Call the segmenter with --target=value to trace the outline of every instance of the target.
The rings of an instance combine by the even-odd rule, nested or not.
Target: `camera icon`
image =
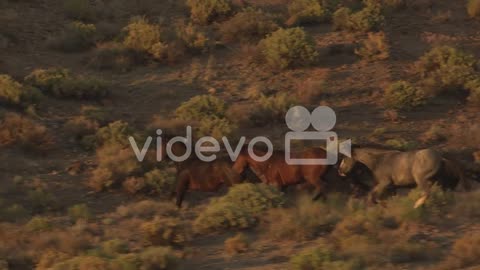
[[[313,110],[311,114],[304,106],[296,106],[289,109],[285,118],[287,126],[292,130],[285,134],[285,160],[288,165],[333,165],[337,163],[338,159],[338,152],[349,157],[351,156],[351,140],[349,140],[339,143],[337,133],[331,131],[336,123],[336,114],[329,106],[320,106]],[[326,150],[325,148],[327,154],[325,158],[296,158],[291,156],[291,147],[293,141],[321,141],[325,142]],[[311,124],[317,131],[306,131]]]

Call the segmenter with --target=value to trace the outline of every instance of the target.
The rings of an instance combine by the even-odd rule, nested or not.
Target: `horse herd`
[[[205,162],[193,157],[181,162],[176,162],[177,174],[177,180],[172,195],[176,196],[176,206],[181,207],[186,191],[191,190],[210,192],[217,191],[223,186],[231,186],[249,180],[261,181],[269,185],[273,185],[284,191],[287,187],[299,184],[306,185],[314,189],[313,200],[324,196],[326,191],[326,172],[332,172],[335,177],[336,181],[349,181],[351,185],[356,185],[364,188],[368,186],[354,178],[352,173],[359,164],[369,172],[373,179],[373,186],[368,188],[367,200],[374,205],[388,188],[409,187],[419,187],[423,193],[414,206],[416,208],[422,205],[428,198],[431,187],[435,183],[444,189],[454,189],[460,182],[465,189],[469,189],[469,185],[464,176],[463,171],[458,164],[445,158],[438,152],[432,149],[427,149],[404,152],[378,147],[353,145],[351,157],[342,156],[336,165],[290,165],[286,163],[284,151],[275,150],[268,160],[260,162],[252,158],[248,152],[248,148],[245,144],[240,151],[238,158],[233,162],[226,158],[219,158],[211,162]],[[295,158],[324,159],[327,154],[323,148],[309,148],[302,151],[290,154]],[[183,153],[185,150],[181,144],[173,144],[172,152]],[[263,156],[267,150],[255,148],[253,150],[257,156]],[[168,141],[166,139],[161,147],[165,148]],[[250,173],[255,177],[246,177]]]

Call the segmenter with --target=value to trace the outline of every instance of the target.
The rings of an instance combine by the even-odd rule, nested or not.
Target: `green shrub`
[[[266,35],[278,29],[279,26],[275,22],[270,15],[260,10],[249,8],[247,8],[221,24],[219,29],[223,42],[234,42],[238,41],[243,42],[252,42],[266,37]]]
[[[432,95],[436,95],[446,91],[457,91],[462,88],[465,88],[465,84],[476,77],[476,72],[475,67],[477,62],[473,55],[464,52],[449,46],[440,46],[433,48],[418,60],[415,64],[415,69],[423,81],[422,83],[429,89]]]
[[[177,218],[163,218],[157,216],[151,221],[146,222],[141,225],[140,229],[148,243],[155,246],[161,245],[165,246],[172,245],[180,245],[186,242],[188,238],[186,227],[184,223],[181,219]]]
[[[87,185],[96,191],[100,191],[120,185],[125,180],[129,177],[139,174],[142,170],[141,165],[136,158],[135,154],[129,146],[123,146],[119,144],[107,144],[98,149],[96,153],[98,165],[93,171]]]
[[[76,20],[86,20],[90,21],[95,19],[97,15],[97,11],[94,5],[92,5],[92,2],[88,0],[67,0],[65,1],[64,2],[64,8],[67,15],[69,17]]]
[[[148,189],[157,193],[162,194],[169,194],[173,190],[176,180],[175,175],[171,173],[166,170],[155,169],[146,173],[144,176],[145,183]]]
[[[47,45],[51,48],[56,50],[60,50],[66,52],[76,52],[83,51],[89,49],[94,46],[97,39],[97,33],[95,25],[91,24],[87,24],[80,22],[72,22],[66,26],[64,30],[57,36],[50,37],[47,41]]]
[[[159,25],[150,23],[148,20],[143,17],[137,17],[132,20],[123,30],[125,33],[125,38],[123,41],[123,45],[127,48],[131,49],[138,52],[147,54],[157,60],[165,59],[168,45],[162,41],[162,33],[161,29]]]
[[[229,0],[187,0],[187,5],[189,6],[191,15],[191,19],[196,22],[202,24],[207,24],[218,18],[229,14],[232,8]]]
[[[148,248],[139,254],[141,265],[140,269],[145,270],[172,270],[177,269],[177,258],[171,249],[166,247],[152,247]]]
[[[192,98],[188,101],[183,103],[175,110],[175,114],[178,119],[186,121],[195,126],[195,130],[196,136],[212,136],[216,138],[220,138],[223,136],[227,136],[233,133],[236,129],[235,125],[226,117],[227,110],[227,106],[223,100],[210,95],[200,95]]]
[[[188,24],[183,21],[179,21],[176,25],[176,34],[177,38],[183,42],[184,46],[194,53],[201,53],[206,52],[214,45],[212,40],[208,37],[207,33],[197,26],[192,23],[188,23]]]
[[[396,109],[411,109],[425,103],[426,96],[424,92],[406,81],[398,81],[391,84],[385,91],[384,101],[387,108]]]
[[[479,78],[473,79],[467,82],[464,87],[469,91],[468,101],[473,104],[476,105],[480,105],[480,76]]]
[[[474,18],[480,16],[480,1],[478,0],[469,0],[467,4],[467,9],[468,15],[472,18]]]
[[[256,219],[246,210],[239,206],[224,200],[213,200],[207,207],[196,219],[193,225],[194,231],[199,233],[204,232],[222,230],[220,229],[237,228],[242,229],[254,226],[256,223]]]
[[[209,95],[200,95],[192,98],[188,101],[183,103],[175,110],[175,114],[179,119],[186,120],[193,120],[198,121],[207,118],[214,118],[212,117],[220,118],[224,118],[226,114],[227,107],[224,101],[216,97]]]
[[[318,53],[315,48],[315,43],[311,37],[303,30],[297,27],[298,28],[280,29],[274,32],[261,41],[260,41],[259,46],[261,53],[265,59],[266,63],[272,68],[277,69],[284,69],[294,67],[311,65],[315,62],[318,56]]]
[[[130,219],[134,218],[147,219],[153,218],[155,215],[165,217],[170,217],[178,215],[178,209],[175,205],[168,202],[161,202],[150,200],[144,200],[138,202],[120,206],[116,208],[115,216],[122,219]]]
[[[110,123],[106,126],[99,129],[98,130],[95,135],[96,139],[96,144],[98,147],[110,144],[113,145],[127,146],[129,143],[128,137],[134,135],[131,127],[126,122],[120,121],[117,121]]]
[[[301,197],[293,208],[279,209],[271,209],[265,217],[267,227],[265,229],[269,237],[280,240],[291,239],[300,241],[313,239],[323,232],[330,230],[333,225],[340,219],[339,213],[325,204],[312,201],[310,197]]]
[[[34,217],[26,224],[26,228],[28,231],[35,232],[47,231],[51,229],[52,227],[52,225],[49,219],[50,218],[36,216],[38,217]]]
[[[283,196],[275,188],[262,184],[258,185],[250,184],[240,184],[232,187],[226,195],[218,199],[211,201],[207,207],[195,220],[193,225],[194,231],[201,232],[230,228],[245,228],[253,226],[257,221],[258,216],[268,209],[281,206],[284,202]]]
[[[435,220],[439,220],[454,202],[454,197],[452,193],[447,191],[443,191],[439,186],[435,185],[431,188],[430,195],[423,206],[418,208],[414,208],[415,202],[422,197],[422,192],[417,189],[413,190],[406,196],[395,196],[388,201],[388,213],[396,218],[400,221],[415,222],[435,222]]]
[[[107,260],[99,257],[93,256],[89,256],[86,255],[74,257],[58,263],[54,265],[48,269],[59,270],[85,270],[89,269],[104,270],[113,270]]]
[[[304,251],[302,253],[295,255],[290,259],[290,263],[293,269],[297,270],[316,269],[323,269],[324,263],[332,262],[333,251],[325,248],[315,248],[315,249]]]
[[[88,220],[92,218],[92,215],[90,211],[88,206],[85,204],[77,204],[68,208],[68,215],[73,221],[82,220]]]
[[[288,21],[287,20],[287,25],[294,25],[308,23],[320,22],[324,20],[326,16],[326,12],[318,0],[292,0],[288,6],[288,12],[290,17]]]
[[[368,61],[373,61],[384,60],[389,57],[389,50],[385,35],[383,32],[378,34],[372,33],[368,33],[368,39],[363,42],[360,48],[356,49],[355,53],[360,56],[364,59]]]
[[[339,9],[334,13],[333,18],[334,29],[339,30],[344,30],[360,32],[377,31],[383,26],[384,22],[384,16],[382,15],[381,6],[374,4],[365,6],[361,11],[354,12],[350,9],[345,7]]]
[[[83,76],[74,76],[68,69],[56,68],[50,68],[48,69],[39,69],[35,70],[25,78],[25,81],[31,85],[37,88],[56,97],[73,98],[88,99],[103,98],[109,94],[108,87],[109,89],[109,84],[105,81],[93,77]]]
[[[249,246],[250,245],[249,240],[245,235],[246,234],[239,233],[238,234],[225,240],[224,245],[225,252],[229,255],[232,255],[245,252],[248,250]]]
[[[414,141],[409,141],[405,139],[401,138],[396,138],[398,139],[390,139],[385,142],[385,145],[389,147],[397,150],[406,151],[415,149],[418,145],[419,144]]]
[[[346,30],[350,28],[350,24],[349,21],[350,17],[353,13],[351,9],[346,7],[342,7],[337,10],[336,10],[332,16],[333,26],[334,30]]]
[[[285,92],[268,97],[262,94],[260,96],[258,99],[257,104],[250,117],[253,122],[258,125],[264,125],[268,123],[283,121],[284,118],[287,111],[296,103],[296,99],[289,94]]]
[[[217,139],[219,139],[225,136],[229,136],[233,134],[237,130],[237,126],[229,120],[225,118],[217,118],[213,117],[215,118],[210,118],[202,120],[196,127],[196,136],[211,136]]]
[[[115,257],[119,255],[119,254],[123,254],[128,253],[129,249],[128,244],[126,241],[119,239],[112,239],[107,241],[106,241],[101,244],[101,252],[103,256],[108,257]]]
[[[0,102],[9,105],[18,105],[22,107],[25,107],[32,104],[36,102],[41,98],[41,94],[38,90],[34,88],[29,86],[25,86],[20,83],[16,81],[8,75],[0,74]]]
[[[25,150],[38,151],[45,151],[51,148],[53,142],[53,138],[46,127],[26,117],[13,113],[7,113],[0,121],[0,146],[16,145],[19,146]]]

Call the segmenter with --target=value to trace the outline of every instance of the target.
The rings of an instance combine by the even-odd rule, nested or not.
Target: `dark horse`
[[[249,167],[262,181],[268,184],[277,186],[282,190],[288,186],[305,182],[315,187],[315,193],[313,199],[317,199],[322,195],[325,184],[323,177],[327,172],[330,166],[324,165],[290,165],[285,162],[285,151],[273,151],[272,155],[268,160],[261,162],[255,160],[249,155],[247,146],[244,146],[241,151],[233,166],[234,171],[242,176]],[[326,159],[326,150],[319,148],[311,148],[300,152],[291,153],[292,158],[315,159]],[[253,152],[258,156],[264,156],[267,151],[253,148]]]
[[[241,182],[241,177],[232,168],[232,162],[225,158],[218,158],[214,161],[208,162],[203,161],[194,156],[190,156],[187,160],[180,162],[175,162],[176,169],[177,171],[176,184],[172,194],[176,196],[176,206],[181,207],[185,194],[189,190],[194,190],[208,192],[218,191],[223,186],[231,186]],[[186,150],[183,144],[176,143],[172,145],[172,151],[175,155],[180,156],[184,154]],[[166,146],[168,142],[168,137],[162,143],[161,147],[162,153],[162,159],[166,159]]]

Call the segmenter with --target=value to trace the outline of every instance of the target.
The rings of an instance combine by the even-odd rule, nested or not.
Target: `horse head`
[[[344,156],[343,157],[339,163],[340,164],[336,166],[339,174],[341,176],[346,176],[352,171],[355,166],[356,162],[356,160],[350,157]]]

